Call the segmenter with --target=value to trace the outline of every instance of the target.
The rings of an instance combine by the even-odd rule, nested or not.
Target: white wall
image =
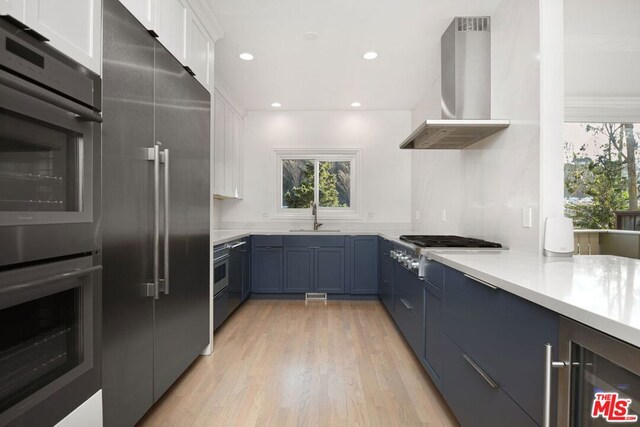
[[[245,119],[244,140],[245,149],[244,176],[244,200],[223,200],[222,205],[222,227],[230,229],[283,229],[309,227],[312,217],[304,221],[277,220],[271,218],[272,200],[274,189],[271,173],[272,149],[277,148],[360,148],[362,152],[362,221],[326,221],[319,217],[325,228],[410,229],[411,179],[411,152],[398,150],[398,145],[410,132],[411,113],[407,111],[301,111],[257,112],[251,111]]]
[[[492,15],[492,117],[511,119],[511,125],[508,129],[464,150],[447,152],[434,150],[414,151],[412,155],[412,210],[420,210],[420,220],[413,223],[415,232],[454,233],[500,242],[513,249],[537,252],[540,248],[541,221],[540,214],[542,181],[541,176],[541,136],[540,121],[541,109],[540,26],[540,6],[549,0],[538,2],[524,2],[517,0],[505,0]],[[440,83],[438,80],[430,89],[412,112],[413,127],[426,118],[440,118]],[[523,209],[530,209],[532,213],[532,228],[522,227]],[[442,221],[442,209],[446,209],[446,221]]]
[[[587,120],[634,121],[640,120],[640,80],[637,75],[640,68],[640,26],[637,21],[640,14],[640,0],[564,0],[564,28],[566,65],[565,70],[566,82],[567,114],[569,120],[583,121]]]

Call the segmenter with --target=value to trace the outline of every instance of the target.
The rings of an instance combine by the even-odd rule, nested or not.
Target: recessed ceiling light
[[[315,32],[305,32],[302,37],[306,40],[309,41],[315,41],[319,39],[319,34]]]
[[[362,104],[359,102],[353,102],[351,105],[351,107],[358,108],[356,107],[361,107]]]
[[[282,104],[278,102],[275,102],[270,105],[275,108],[279,108],[282,107]]]
[[[366,52],[363,56],[364,59],[371,60],[375,59],[378,57],[378,53],[377,53],[373,51],[369,51],[371,52]]]
[[[250,61],[254,59],[254,56],[250,53],[244,52],[246,53],[241,53],[239,56],[239,58],[245,61]]]

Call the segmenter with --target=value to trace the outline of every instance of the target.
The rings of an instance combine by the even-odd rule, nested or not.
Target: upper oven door
[[[93,212],[93,183],[94,121],[100,118],[88,108],[4,71],[0,69],[0,226],[87,223],[94,221]]]

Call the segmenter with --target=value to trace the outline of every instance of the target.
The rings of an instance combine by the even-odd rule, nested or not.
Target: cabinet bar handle
[[[413,308],[404,298],[400,298],[400,302],[409,310],[413,310]]]
[[[552,346],[548,342],[545,346],[544,380],[543,416],[543,427],[550,427],[551,399],[551,384],[552,368],[563,368],[569,365],[567,362],[552,362]]]
[[[494,290],[495,290],[499,289],[495,286],[487,282],[472,276],[467,274],[464,274],[464,276],[485,286]]]
[[[468,364],[472,366],[482,377],[492,388],[496,389],[499,387],[497,383],[481,368],[466,354],[463,354],[463,358],[468,362]]]

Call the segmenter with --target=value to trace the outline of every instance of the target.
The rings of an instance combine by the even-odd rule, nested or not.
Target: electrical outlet
[[[265,219],[269,218],[268,217],[268,212],[263,212],[262,214],[262,218]]]
[[[444,223],[445,221],[446,223],[447,217],[446,209],[442,209],[441,215],[441,219]]]
[[[522,224],[523,228],[531,228],[532,226],[532,208],[530,207],[524,207],[522,213]]]
[[[420,219],[420,210],[416,210],[415,213],[415,221],[419,221]]]
[[[373,219],[375,216],[374,212],[369,212],[368,215],[369,219]]]

